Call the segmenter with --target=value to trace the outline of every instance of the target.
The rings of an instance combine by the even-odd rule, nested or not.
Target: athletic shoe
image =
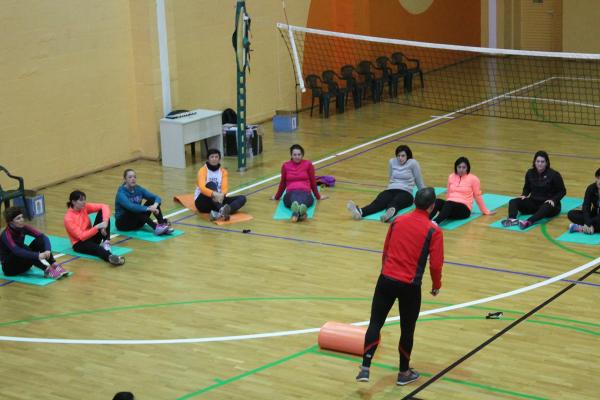
[[[292,212],[293,213],[299,213],[299,208],[300,206],[298,202],[297,201],[293,201],[290,208]]]
[[[391,207],[387,209],[383,215],[381,215],[380,220],[381,222],[386,223],[390,221],[394,216],[396,212],[396,209],[393,207]]]
[[[116,266],[120,266],[124,264],[125,262],[125,261],[124,257],[111,254],[108,260],[111,265]]]
[[[358,374],[356,377],[356,381],[359,382],[369,382],[369,376],[370,372],[369,368],[363,367],[361,366]]]
[[[165,234],[168,230],[169,228],[167,224],[163,223],[164,224],[157,224],[154,230],[154,234],[158,236]]]
[[[54,270],[60,275],[58,279],[59,279],[65,276],[68,276],[69,272],[63,268],[59,265],[57,264],[55,264],[50,267],[54,267]]]
[[[520,229],[522,230],[526,229],[532,225],[532,223],[530,221],[526,220],[522,220],[518,222],[519,226]]]
[[[292,213],[291,222],[298,222],[299,218],[299,214],[296,212],[294,212]]]
[[[398,375],[397,379],[396,384],[402,386],[408,384],[417,380],[420,376],[420,374],[414,370],[412,369],[408,369],[409,373],[406,375],[401,372]]]
[[[61,278],[62,276],[60,272],[53,266],[48,266],[44,272],[44,277],[47,278],[57,280]]]
[[[352,217],[354,220],[358,220],[362,219],[362,213],[360,209],[354,202],[350,200],[347,204],[347,209],[352,213]]]
[[[307,214],[307,208],[306,204],[300,204],[298,208],[298,211],[299,217],[303,217],[304,220]]]
[[[515,218],[508,218],[506,219],[501,221],[501,225],[504,227],[508,227],[515,226],[519,224],[519,220]]]
[[[104,240],[101,245],[103,249],[109,252],[111,252],[111,245],[109,240]]]
[[[221,208],[219,212],[221,215],[224,221],[228,221],[230,218],[231,209],[230,205],[227,204],[222,207]]]
[[[217,211],[213,211],[215,210],[211,211],[209,217],[210,221],[214,221],[218,220],[221,216],[221,214]]]
[[[172,226],[171,222],[169,221],[165,218],[164,220],[164,224],[166,224],[168,228],[166,232],[166,234],[172,234],[174,231],[175,230]]]
[[[578,224],[571,223],[570,225],[569,223],[569,231],[570,233],[581,232],[583,231],[583,226]]]

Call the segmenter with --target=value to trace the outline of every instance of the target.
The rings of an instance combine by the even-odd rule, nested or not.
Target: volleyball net
[[[566,53],[512,50],[438,44],[373,37],[277,24],[279,29],[291,53],[297,84],[302,92],[307,91],[303,100],[310,102],[311,88],[317,81],[323,91],[332,90],[323,79],[334,80],[341,89],[369,101],[386,101],[449,112],[508,118],[600,126],[600,54]]]

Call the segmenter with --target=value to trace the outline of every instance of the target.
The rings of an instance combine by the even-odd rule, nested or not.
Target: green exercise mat
[[[600,234],[596,233],[597,234],[586,234],[581,232],[577,232],[571,233],[567,231],[557,238],[556,240],[564,242],[591,245],[596,245],[600,244]]]
[[[31,269],[24,273],[16,276],[5,276],[0,268],[0,279],[22,283],[40,286],[45,286],[52,283],[57,281],[54,279],[44,277],[44,272],[40,269],[34,266]],[[74,273],[69,272],[67,276],[70,276]],[[63,277],[63,279],[67,277]]]

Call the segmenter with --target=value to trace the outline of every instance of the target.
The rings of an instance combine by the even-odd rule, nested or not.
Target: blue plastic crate
[[[276,111],[276,114],[273,118],[273,130],[276,132],[293,132],[297,129],[298,125],[298,117],[297,113],[289,111]]]
[[[38,194],[32,191],[25,191],[25,200],[27,203],[28,209],[31,214],[31,218],[39,216],[44,215],[45,211],[45,202],[43,194]],[[19,207],[24,207],[23,200],[21,197],[13,199],[13,205]]]

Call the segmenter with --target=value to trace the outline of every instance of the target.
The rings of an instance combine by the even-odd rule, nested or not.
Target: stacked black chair
[[[398,84],[400,77],[404,75],[398,72],[394,72],[388,65],[390,61],[388,57],[384,56],[381,56],[376,59],[376,68],[381,71],[383,81],[388,83],[389,95],[390,98],[396,98],[398,91]]]
[[[346,89],[352,93],[353,101],[355,108],[360,108],[362,104],[362,99],[364,95],[365,91],[365,84],[357,79],[354,75],[355,67],[352,65],[343,65],[340,70],[341,74],[340,78],[346,82]]]
[[[377,77],[374,72],[371,71],[371,67],[375,67],[371,61],[367,60],[361,60],[357,66],[356,71],[357,69],[358,74],[362,76],[366,86],[371,88],[371,93],[373,102],[376,103],[381,100],[381,96],[383,89],[383,77]]]
[[[312,116],[315,98],[319,100],[319,114],[323,114],[325,118],[329,118],[329,105],[331,97],[331,93],[324,91],[321,78],[318,75],[312,74],[305,76],[305,81],[307,85],[307,88],[311,90],[311,108],[310,115]]]
[[[400,52],[396,52],[391,55],[391,63],[397,66],[397,72],[404,75],[404,88],[406,92],[411,92],[412,90],[413,75],[418,74],[420,77],[421,87],[424,88],[424,84],[423,73],[420,67],[420,60],[406,57]],[[413,63],[410,68],[405,61]]]
[[[327,70],[322,72],[323,81],[328,87],[328,92],[333,96],[335,96],[336,102],[336,111],[343,114],[348,95],[348,88],[342,88],[335,79],[342,79],[332,70]]]

